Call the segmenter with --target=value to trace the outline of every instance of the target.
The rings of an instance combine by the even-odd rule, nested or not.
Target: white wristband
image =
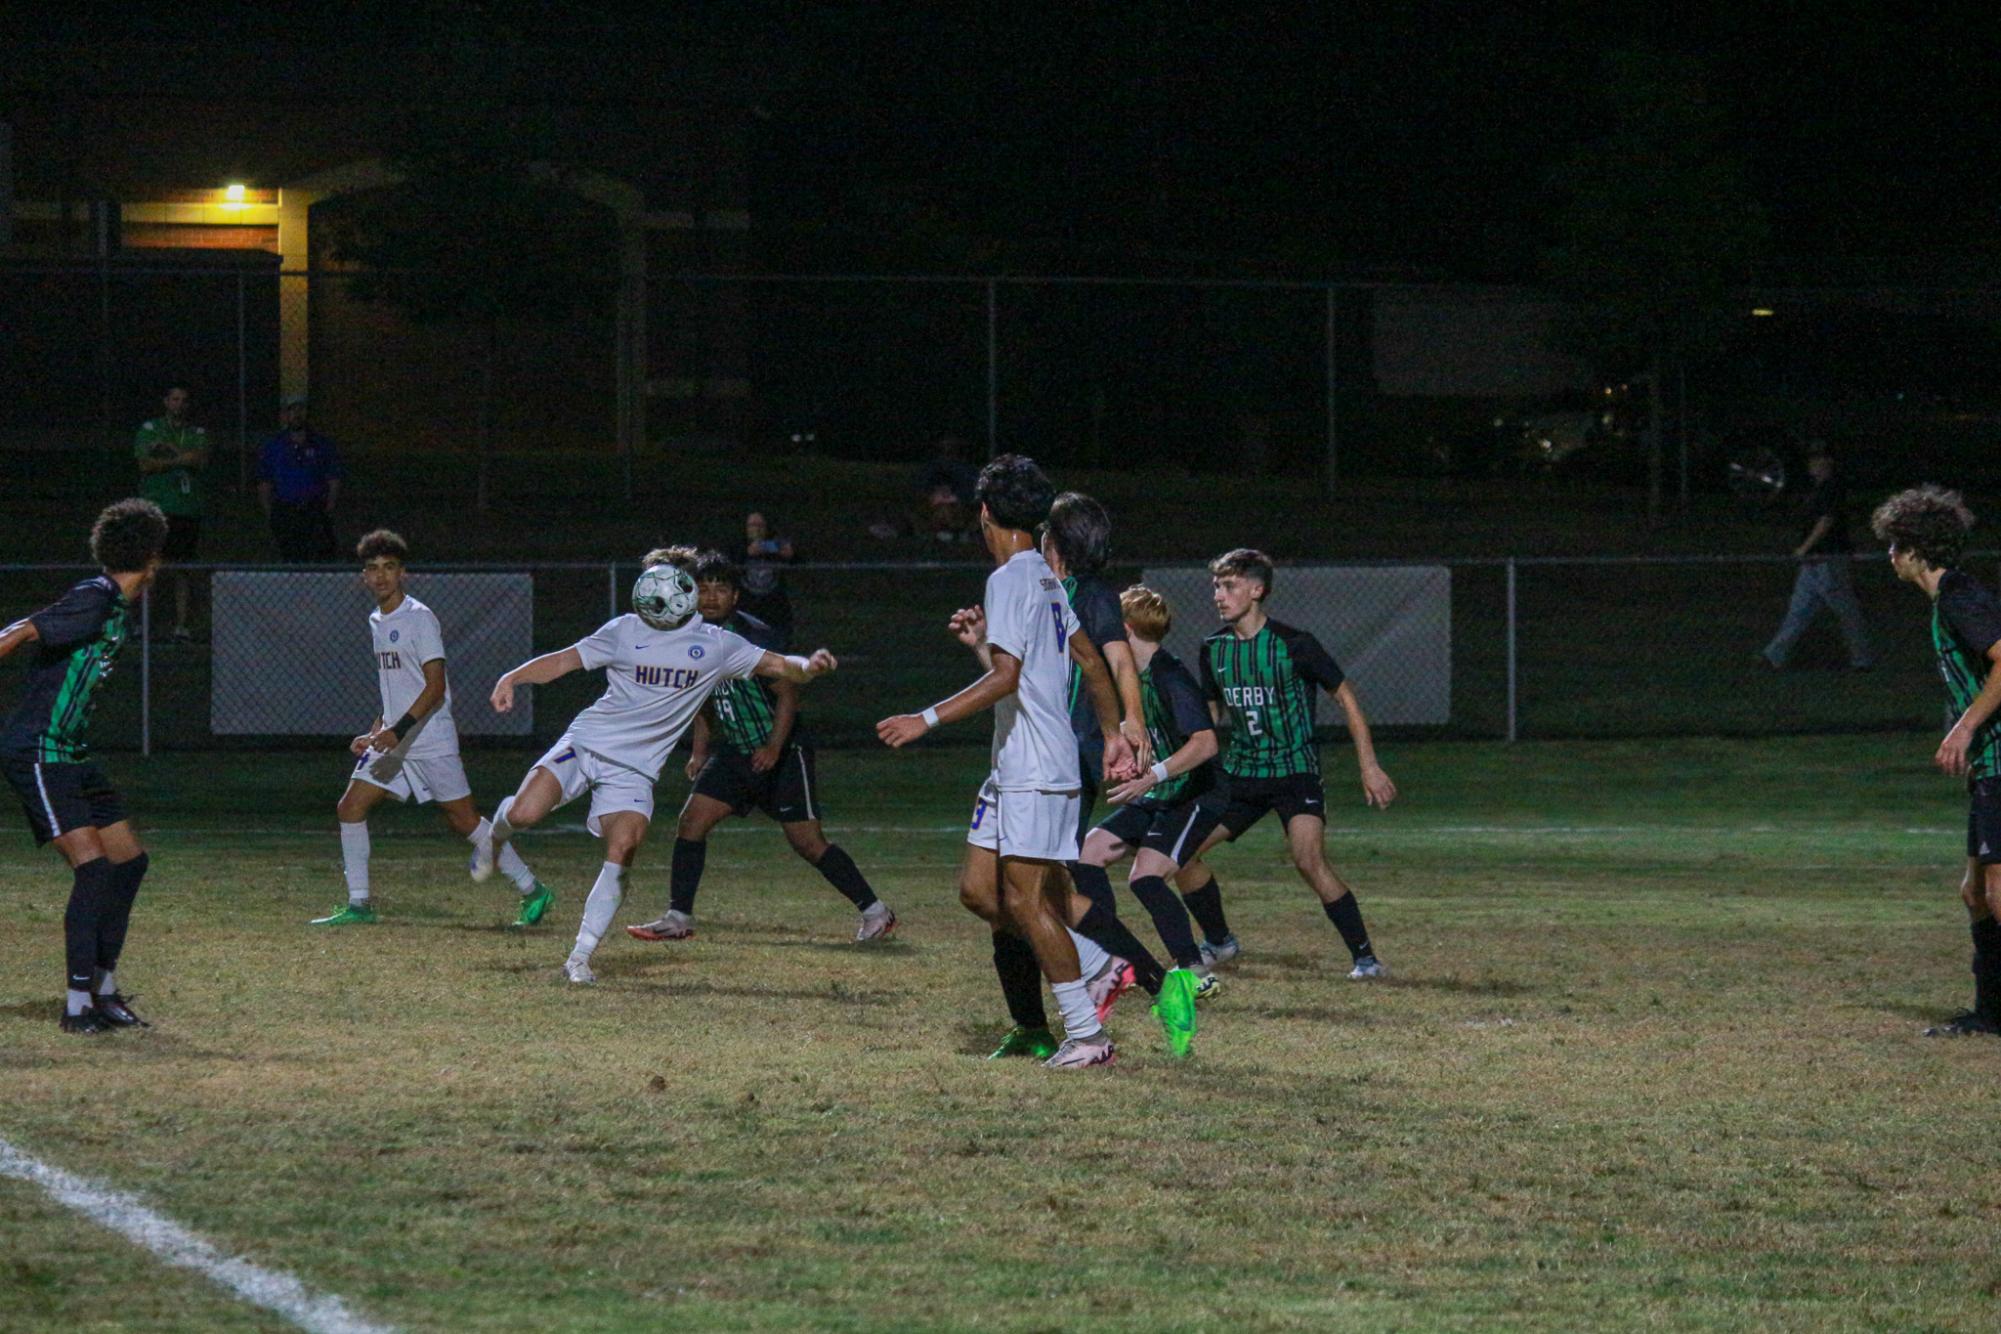
[[[1166,782],[1170,777],[1166,760],[1160,760],[1153,764],[1150,771],[1155,784]]]
[[[935,706],[927,706],[920,715],[928,728],[935,728],[941,723]]]

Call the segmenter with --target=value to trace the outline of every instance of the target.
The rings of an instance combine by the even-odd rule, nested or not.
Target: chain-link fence
[[[1853,562],[1853,582],[1871,633],[1872,668],[1855,671],[1831,615],[1814,625],[1782,672],[1758,656],[1783,618],[1798,565],[1786,560],[1735,558],[1646,560],[1577,558],[1431,562],[1409,566],[1288,567],[1281,573],[1279,614],[1317,630],[1348,667],[1364,702],[1378,718],[1392,718],[1400,696],[1445,699],[1442,716],[1379,729],[1404,737],[1572,738],[1774,734],[1933,727],[1942,715],[1924,600],[1875,558]],[[102,695],[93,738],[106,749],[184,749],[333,742],[368,723],[361,715],[330,733],[217,731],[229,704],[216,690],[295,690],[300,681],[373,686],[366,599],[349,586],[297,606],[297,581],[268,580],[275,625],[313,623],[298,633],[260,632],[248,661],[218,664],[218,651],[242,653],[243,635],[216,631],[217,578],[259,568],[194,566],[168,571],[142,611],[139,630]],[[980,599],[988,566],[969,564],[799,565],[785,583],[795,648],[831,647],[844,670],[809,689],[803,707],[817,740],[829,746],[872,746],[878,718],[940,700],[973,679],[973,661],[945,632],[950,612]],[[635,563],[452,567],[416,574],[413,591],[423,597],[425,575],[486,570],[528,580],[519,642],[540,653],[571,645],[624,607]],[[1430,607],[1371,601],[1352,574],[1390,568],[1438,572],[1446,636],[1391,641],[1385,617],[1431,616]],[[521,735],[469,736],[470,745],[546,745],[602,688],[596,674],[580,674],[534,692],[533,728]],[[88,571],[78,566],[0,566],[0,605],[16,616],[48,603]],[[180,642],[166,632],[175,579],[192,581],[191,638]],[[1182,625],[1206,633],[1215,623],[1208,604],[1183,592],[1175,609]],[[1115,587],[1150,576],[1163,583],[1162,567],[1124,565],[1107,572]],[[985,727],[963,727],[941,739],[984,745]],[[459,676],[454,691],[478,699],[492,683]],[[1171,571],[1181,588],[1199,585],[1199,571],[1185,565]]]

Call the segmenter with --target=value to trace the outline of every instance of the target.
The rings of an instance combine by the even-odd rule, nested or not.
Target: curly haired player
[[[1934,764],[1946,774],[1966,778],[1969,794],[1966,860],[1960,891],[1969,914],[1973,948],[1975,1006],[1926,1031],[1926,1036],[1953,1037],[2001,1033],[2001,867],[2001,717],[2001,599],[1958,566],[1974,517],[1957,492],[1922,485],[1891,497],[1873,513],[1872,530],[1887,545],[1890,562],[1899,579],[1922,590],[1932,600],[1931,638],[1954,720],[1934,755]]]
[[[163,512],[150,500],[129,499],[103,509],[91,531],[89,547],[102,572],[76,584],[57,602],[0,630],[0,659],[20,649],[33,649],[25,687],[0,736],[0,766],[21,802],[36,844],[53,844],[72,868],[73,884],[64,920],[67,970],[66,998],[60,1024],[64,1033],[93,1034],[115,1027],[146,1027],[119,991],[115,977],[133,905],[150,860],[126,816],[123,799],[90,755],[87,734],[97,695],[128,635],[132,608],[160,570],[169,527]]]

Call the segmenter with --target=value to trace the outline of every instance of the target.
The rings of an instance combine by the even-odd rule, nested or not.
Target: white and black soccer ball
[[[689,574],[675,565],[662,563],[642,572],[632,588],[631,604],[636,614],[651,627],[663,630],[678,628],[696,613],[698,602],[698,592],[695,582]]]

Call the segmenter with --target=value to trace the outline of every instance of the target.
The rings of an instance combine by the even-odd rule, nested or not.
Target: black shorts
[[[124,802],[103,771],[94,763],[45,763],[10,757],[2,763],[9,784],[19,798],[38,847],[79,828],[102,828],[127,819]]]
[[[1969,783],[1969,809],[1967,843],[1967,856],[1981,865],[2001,864],[2001,778],[1980,778]]]
[[[817,765],[813,747],[795,743],[785,747],[776,766],[762,774],[753,771],[749,755],[731,750],[713,751],[697,774],[692,791],[728,805],[738,817],[757,809],[782,824],[822,819],[817,790]]]
[[[185,561],[194,559],[198,554],[199,541],[202,521],[198,516],[171,515],[167,515],[167,534],[163,551],[165,558],[170,561]]]
[[[1212,792],[1172,805],[1142,801],[1122,806],[1096,826],[1117,838],[1130,849],[1145,847],[1168,857],[1178,868],[1192,860],[1222,819],[1225,803],[1217,793]]]
[[[1297,774],[1274,778],[1228,777],[1224,791],[1228,801],[1220,820],[1233,841],[1267,814],[1276,810],[1285,826],[1296,816],[1307,815],[1325,819],[1325,801],[1322,780],[1318,774]]]

